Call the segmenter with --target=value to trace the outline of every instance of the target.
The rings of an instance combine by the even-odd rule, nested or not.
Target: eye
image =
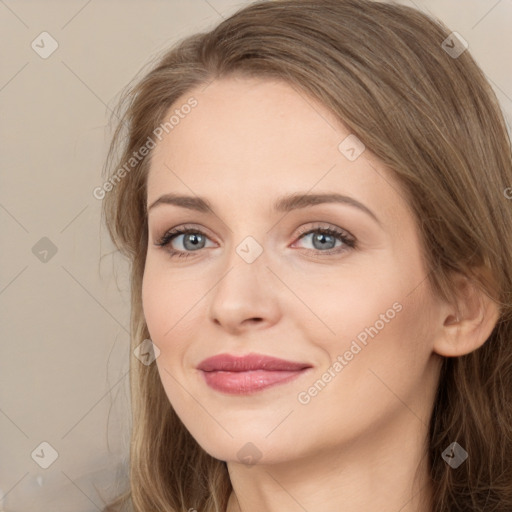
[[[313,245],[312,251],[317,254],[323,255],[337,254],[352,249],[356,248],[356,241],[354,237],[344,230],[332,226],[326,227],[317,226],[319,227],[302,228],[299,232],[298,240],[302,240],[310,238]],[[183,226],[171,230],[165,233],[155,244],[156,246],[165,247],[170,257],[176,256],[181,257],[188,257],[206,247],[206,241],[210,239],[204,232],[197,228],[192,226]],[[172,243],[180,237],[182,237],[181,242],[183,249],[176,249],[172,247]]]
[[[314,252],[323,256],[324,255],[336,254],[356,247],[356,241],[354,237],[347,232],[333,226],[325,227],[317,226],[319,227],[307,228],[303,228],[298,232],[300,233],[299,240],[309,239],[312,243]],[[337,241],[340,244],[336,245]]]
[[[197,228],[184,226],[184,227],[172,229],[164,234],[155,244],[156,245],[162,247],[168,247],[167,251],[171,257],[176,255],[179,257],[188,257],[191,252],[199,251],[205,247],[206,240],[208,239],[207,235]],[[185,250],[177,249],[172,248],[172,243],[176,238],[183,236],[181,242]]]

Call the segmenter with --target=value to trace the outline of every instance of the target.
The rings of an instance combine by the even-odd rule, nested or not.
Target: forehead
[[[215,205],[238,201],[240,207],[247,206],[252,202],[271,202],[277,196],[298,190],[327,191],[351,195],[368,204],[383,215],[403,215],[403,208],[407,207],[397,185],[391,183],[392,175],[367,148],[354,160],[349,160],[343,150],[351,133],[328,109],[298,89],[284,82],[239,77],[218,80],[190,91],[177,100],[168,112],[167,118],[193,97],[198,104],[181,115],[179,121],[157,144],[152,156],[147,186],[149,204],[161,193],[173,192],[210,197]]]
[[[195,144],[197,152],[178,155],[180,160],[185,156],[196,159],[215,156],[218,161],[234,161],[244,158],[246,165],[251,158],[257,168],[260,161],[268,156],[274,157],[287,154],[289,159],[306,159],[308,163],[325,159],[325,149],[335,144],[339,137],[335,128],[342,128],[331,113],[298,90],[283,82],[249,78],[234,77],[215,81],[205,87],[199,87],[177,100],[170,110],[177,108],[193,96],[197,101],[197,106],[177,124],[163,141],[156,153],[161,149],[174,150],[183,145]],[[296,150],[293,154],[288,153],[290,149]],[[229,153],[223,150],[229,147]]]

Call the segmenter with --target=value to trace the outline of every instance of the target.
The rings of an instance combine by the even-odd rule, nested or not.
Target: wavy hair
[[[490,336],[479,349],[461,357],[443,358],[439,384],[430,422],[427,443],[434,512],[475,511],[511,512],[512,508],[512,223],[512,161],[511,140],[495,93],[467,49],[458,56],[448,50],[456,45],[450,30],[440,21],[408,6],[365,0],[272,0],[252,2],[207,32],[188,36],[151,63],[151,68],[124,90],[115,112],[118,120],[105,166],[102,211],[110,235],[117,249],[129,259],[131,271],[131,351],[149,336],[142,309],[141,290],[147,247],[146,182],[151,152],[133,162],[176,101],[197,86],[232,75],[279,79],[322,103],[394,172],[416,217],[430,283],[437,296],[453,300],[453,275],[463,274],[497,303],[501,314]],[[210,456],[195,441],[175,413],[165,393],[155,364],[145,366],[132,358],[130,377],[132,417],[129,489],[104,511],[170,512],[187,511],[192,506],[203,512],[224,512],[232,489],[226,463]],[[455,472],[441,458],[443,450],[455,440],[467,449],[471,456]]]

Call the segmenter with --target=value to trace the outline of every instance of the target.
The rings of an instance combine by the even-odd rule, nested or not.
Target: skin
[[[233,488],[227,511],[261,511],[426,512],[431,510],[425,440],[439,375],[441,355],[457,355],[474,349],[485,340],[493,321],[474,327],[482,309],[469,306],[457,321],[455,307],[436,298],[429,287],[415,219],[391,173],[367,148],[355,161],[349,161],[337,147],[350,133],[325,107],[283,82],[229,77],[194,89],[178,100],[169,113],[193,95],[199,104],[158,143],[153,153],[147,183],[148,206],[168,192],[208,198],[214,212],[202,213],[165,203],[154,207],[148,213],[149,242],[143,285],[143,308],[152,341],[161,350],[156,362],[165,392],[183,423],[206,452],[227,463]],[[209,388],[196,367],[203,359],[220,353],[245,354],[252,352],[308,363],[314,367],[296,380],[249,395],[228,395]],[[365,328],[373,325],[397,302],[402,308],[306,405],[297,396],[314,385]],[[313,193],[335,192],[355,198],[374,212],[380,222],[355,207],[342,204],[321,204],[284,213],[272,211],[272,205],[279,196],[300,191]],[[344,251],[326,256],[310,234],[300,239],[299,227],[312,230],[318,226],[342,228],[358,240],[355,249],[336,242]],[[171,242],[173,249],[190,253],[188,258],[170,257],[168,248],[154,245],[166,231],[190,223],[208,238],[195,252],[182,234]],[[246,263],[235,250],[248,235],[254,238],[264,251],[253,263]],[[254,464],[244,464],[238,453],[249,441],[255,447],[244,449],[256,459]]]

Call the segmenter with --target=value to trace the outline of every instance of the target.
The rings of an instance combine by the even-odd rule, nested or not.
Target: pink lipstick
[[[262,390],[278,384],[284,384],[305,373],[312,366],[307,363],[294,362],[258,354],[250,354],[240,357],[233,356],[229,354],[220,354],[202,361],[197,367],[204,376],[206,383],[215,390],[231,394],[247,394]]]

